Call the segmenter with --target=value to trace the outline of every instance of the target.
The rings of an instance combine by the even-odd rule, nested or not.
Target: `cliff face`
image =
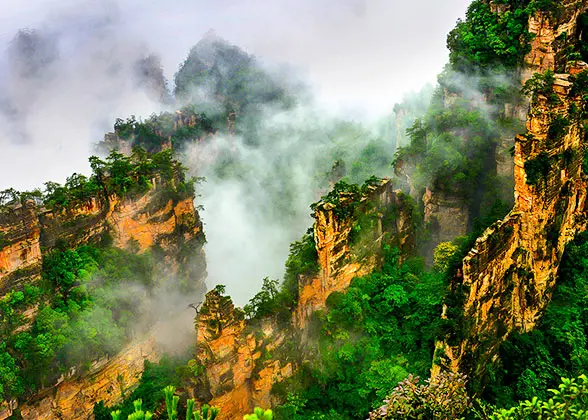
[[[34,282],[40,278],[41,264],[40,235],[41,231],[37,208],[31,200],[22,205],[8,208],[0,213],[0,296],[12,288],[20,286],[23,281]]]
[[[138,253],[150,250],[157,254],[157,269],[163,279],[172,276],[181,277],[190,283],[191,290],[198,294],[204,291],[205,264],[203,250],[204,238],[202,224],[193,204],[193,197],[180,197],[164,186],[157,185],[154,179],[155,188],[138,197],[122,199],[112,195],[107,200],[95,198],[72,208],[50,211],[40,208],[30,200],[26,204],[4,208],[0,215],[0,296],[9,291],[38,281],[41,276],[43,253],[48,252],[58,245],[72,248],[84,244],[108,241],[114,246]],[[157,361],[161,355],[152,335],[143,340],[129,344],[123,351],[109,359],[96,361],[88,373],[77,374],[75,368],[55,385],[30,398],[36,404],[20,406],[24,418],[55,419],[85,419],[92,412],[94,403],[103,400],[108,405],[120,402],[123,391],[134,386],[141,377],[144,360]],[[25,312],[30,322],[36,317],[37,304]],[[11,414],[11,409],[0,410],[0,420]]]
[[[508,216],[487,230],[464,260],[462,269],[452,281],[451,288],[457,299],[445,308],[445,316],[457,323],[456,332],[437,345],[437,355],[444,361],[433,369],[434,375],[443,367],[468,374],[472,378],[482,378],[488,363],[494,361],[501,343],[514,331],[528,331],[533,329],[550,299],[565,246],[576,234],[586,229],[586,177],[582,171],[585,135],[582,121],[570,113],[577,105],[581,110],[584,105],[573,90],[573,75],[588,67],[582,61],[568,66],[569,73],[556,74],[553,86],[547,86],[556,96],[538,94],[532,102],[527,121],[527,134],[516,137],[514,158],[515,206]],[[588,2],[568,2],[558,21],[542,13],[530,18],[530,30],[537,34],[527,61],[531,71],[553,70],[563,67],[557,62],[558,50],[553,43],[564,30],[574,34],[574,26],[579,12],[588,8]]]
[[[95,403],[103,401],[107,404],[113,404],[124,399],[126,393],[140,380],[143,371],[145,359],[154,362],[160,360],[161,352],[153,338],[149,338],[144,340],[130,344],[112,358],[106,358],[94,362],[89,371],[82,376],[77,376],[74,371],[66,377],[62,377],[62,381],[52,388],[35,396],[33,403],[20,406],[20,411],[24,419],[48,420],[61,419],[87,419],[91,417]]]
[[[202,224],[194,207],[193,198],[178,199],[169,195],[164,188],[156,187],[148,193],[134,199],[121,199],[113,195],[106,200],[95,198],[69,209],[48,212],[29,201],[24,204],[6,208],[0,214],[0,292],[4,294],[7,290],[17,287],[24,282],[32,282],[40,277],[42,258],[41,247],[46,253],[57,245],[75,247],[83,244],[101,242],[107,234],[112,240],[112,244],[117,247],[131,249],[135,252],[143,252],[155,246],[161,249],[165,255],[168,272],[175,273],[179,267],[181,246],[192,241],[203,243]],[[203,281],[203,273],[194,281]],[[199,257],[203,259],[201,248]]]
[[[247,324],[242,311],[234,308],[230,297],[222,296],[217,290],[212,290],[207,295],[197,320],[197,353],[195,359],[202,368],[202,373],[198,378],[193,391],[199,400],[222,408],[219,419],[232,419],[239,418],[252,411],[255,406],[271,407],[273,402],[270,393],[272,385],[292,375],[293,365],[289,362],[268,357],[277,348],[283,345],[288,333],[279,328],[274,320],[264,320],[254,328]]]
[[[317,276],[299,277],[299,299],[292,313],[291,324],[269,317],[259,320],[246,320],[242,311],[235,309],[229,297],[222,296],[216,289],[208,293],[197,320],[197,353],[195,359],[202,372],[197,378],[192,391],[199,401],[222,407],[220,419],[231,419],[240,418],[256,406],[270,407],[276,404],[271,394],[272,386],[293,375],[304,352],[304,341],[312,313],[326,307],[327,296],[336,291],[345,291],[354,277],[368,274],[380,264],[380,251],[384,242],[398,247],[405,256],[415,251],[415,238],[411,199],[400,191],[394,190],[391,182],[386,180],[369,187],[358,197],[352,198],[344,192],[338,204],[323,201],[317,204],[314,213],[314,234],[320,269]],[[351,199],[357,199],[355,211],[351,214],[341,215],[341,208],[349,205]],[[357,233],[357,226],[362,226],[361,232]]]
[[[395,190],[390,180],[385,180],[380,185],[371,187],[360,200],[359,213],[369,219],[362,224],[373,227],[367,229],[367,236],[362,236],[361,232],[352,236],[352,230],[363,223],[352,217],[337,217],[337,208],[333,203],[322,202],[317,205],[313,215],[315,219],[314,234],[320,270],[317,276],[299,278],[299,298],[295,313],[294,322],[299,329],[305,329],[313,312],[326,306],[326,300],[331,293],[345,291],[353,278],[368,274],[378,266],[380,253],[383,240],[398,247],[403,255],[408,255],[415,251],[416,244],[411,199],[399,190]]]
[[[468,233],[469,221],[469,210],[467,206],[460,197],[453,197],[440,191],[435,192],[428,188],[423,196],[424,210],[424,221],[431,226],[433,244],[437,244],[441,242],[451,241],[457,236],[463,236]]]

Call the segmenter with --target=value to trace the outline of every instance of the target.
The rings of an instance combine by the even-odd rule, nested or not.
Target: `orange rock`
[[[148,360],[154,362],[160,360],[161,352],[152,337],[145,340],[128,346],[111,359],[107,359],[84,375],[78,377],[68,378],[57,386],[41,392],[34,398],[35,403],[20,405],[20,410],[24,419],[48,420],[67,419],[73,420],[89,418],[93,411],[94,404],[103,400],[108,406],[120,402],[129,391],[139,380],[143,371],[144,360]]]
[[[511,212],[501,221],[487,229],[463,261],[463,276],[454,278],[451,287],[454,293],[464,293],[463,318],[468,323],[458,343],[453,346],[444,341],[437,342],[438,354],[442,354],[441,362],[433,367],[432,374],[437,374],[443,368],[460,371],[474,378],[482,378],[488,365],[496,360],[499,345],[514,331],[528,331],[534,328],[551,297],[560,263],[566,244],[587,227],[586,208],[586,178],[582,173],[582,154],[576,152],[583,147],[583,127],[577,122],[572,121],[567,134],[559,138],[551,138],[549,131],[553,113],[564,114],[574,99],[567,97],[570,85],[568,74],[556,74],[555,91],[562,103],[553,107],[541,96],[532,104],[527,121],[527,131],[532,137],[518,136],[515,142],[515,205]],[[541,71],[553,67],[555,54],[552,43],[559,34],[572,27],[579,12],[588,8],[588,2],[584,1],[581,7],[561,15],[570,19],[562,22],[550,22],[546,15],[540,14],[530,19],[530,32],[537,34],[527,59],[530,70]],[[549,173],[534,185],[528,184],[525,163],[537,157],[541,152],[549,156]]]

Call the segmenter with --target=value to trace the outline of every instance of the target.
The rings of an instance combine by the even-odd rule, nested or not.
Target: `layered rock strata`
[[[574,76],[588,69],[585,63],[577,62],[567,65],[568,72],[555,74],[554,85],[546,87],[554,94],[536,94],[530,108],[527,121],[527,133],[516,138],[514,156],[515,204],[508,216],[488,229],[463,261],[463,266],[451,283],[451,288],[454,299],[446,305],[443,315],[455,324],[454,332],[438,343],[436,351],[438,364],[433,367],[433,375],[443,368],[464,372],[473,378],[483,378],[488,364],[496,360],[499,347],[513,331],[528,331],[534,328],[550,299],[565,246],[578,233],[586,229],[586,196],[587,178],[582,169],[586,137],[583,121],[570,110],[586,108],[574,88]],[[554,70],[560,66],[557,60],[558,50],[553,43],[564,30],[574,34],[574,25],[579,14],[588,8],[588,1],[578,2],[567,2],[558,20],[545,14],[538,14],[530,19],[530,31],[537,35],[527,58],[529,69],[537,71]]]

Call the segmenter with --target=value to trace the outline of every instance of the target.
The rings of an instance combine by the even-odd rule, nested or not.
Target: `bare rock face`
[[[468,233],[469,219],[469,209],[461,197],[455,197],[439,192],[434,192],[428,187],[423,197],[424,209],[424,217],[425,223],[430,224],[432,233],[432,240],[433,244],[437,244],[441,242],[451,241],[458,236],[463,236]]]
[[[37,208],[32,201],[28,201],[23,205],[9,207],[0,213],[0,296],[12,288],[19,286],[24,282],[36,282],[40,277],[42,259],[40,245],[40,234],[41,230],[39,220],[37,216]]]
[[[488,229],[463,261],[463,268],[452,281],[451,288],[456,300],[445,305],[444,316],[455,323],[454,331],[437,344],[436,355],[440,363],[433,367],[433,375],[445,368],[466,373],[472,378],[483,378],[487,365],[495,360],[501,343],[514,331],[528,331],[534,328],[543,311],[550,300],[565,245],[586,228],[586,193],[587,181],[582,169],[585,135],[583,124],[568,113],[573,102],[581,106],[581,98],[573,95],[571,74],[576,74],[582,69],[572,68],[568,74],[556,74],[553,89],[558,101],[538,94],[531,106],[527,121],[527,134],[516,137],[514,158],[515,184],[515,206],[506,218]],[[557,51],[550,47],[557,34],[564,30],[574,31],[569,20],[578,16],[578,5],[582,5],[584,12],[588,6],[588,1],[571,3],[560,23],[550,23],[545,16],[536,16],[530,20],[531,30],[539,34],[528,57],[530,68],[535,70],[554,69]],[[556,126],[561,124],[563,118],[568,122],[561,129]]]
[[[270,358],[266,356],[283,344],[287,333],[279,329],[274,320],[263,320],[255,329],[247,325],[242,311],[234,306],[230,297],[224,296],[216,290],[212,290],[208,294],[197,319],[197,353],[195,359],[201,367],[203,373],[196,379],[193,391],[199,400],[222,408],[219,419],[231,419],[240,418],[245,414],[252,412],[255,406],[270,407],[274,402],[270,394],[273,385],[292,375],[293,371],[292,363]]]
[[[549,13],[537,13],[529,18],[529,32],[534,35],[531,45],[531,50],[525,58],[525,68],[523,72],[523,81],[527,80],[535,73],[542,73],[548,70],[561,71],[559,64],[565,61],[565,50],[567,46],[574,42],[579,41],[572,36],[576,32],[577,20],[580,14],[586,11],[586,5],[584,0],[563,0],[557,18]]]
[[[87,373],[81,376],[71,375],[71,377],[63,378],[59,384],[34,398],[35,403],[22,405],[20,409],[23,419],[50,420],[61,419],[84,420],[92,417],[94,404],[100,401],[104,401],[109,405],[123,400],[125,393],[140,380],[143,370],[145,359],[155,363],[161,356],[161,351],[152,337],[144,340],[130,344],[115,356],[96,361]]]

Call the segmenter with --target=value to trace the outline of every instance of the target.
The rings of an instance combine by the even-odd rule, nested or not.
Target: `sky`
[[[92,147],[111,128],[115,117],[147,116],[161,107],[130,81],[131,61],[152,52],[160,57],[166,77],[170,80],[192,46],[209,30],[246,50],[270,66],[286,64],[310,83],[319,101],[331,110],[358,118],[387,114],[405,93],[417,90],[428,82],[433,82],[447,60],[446,34],[465,13],[468,0],[414,0],[409,2],[393,0],[59,0],[3,0],[0,18],[0,107],[10,110],[0,116],[0,188],[30,189],[50,180],[61,182],[72,172],[88,172],[87,157],[94,153]],[[51,42],[55,57],[33,77],[22,77],[11,53],[12,41],[17,31],[24,28],[40,30]]]

